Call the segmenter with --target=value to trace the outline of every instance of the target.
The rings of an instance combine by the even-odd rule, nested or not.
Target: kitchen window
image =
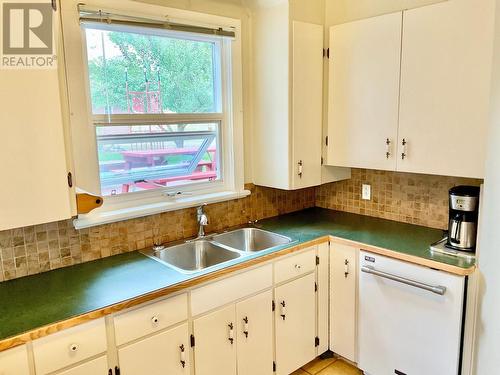
[[[119,2],[120,6],[126,6],[123,12],[75,3],[81,47],[79,65],[74,47],[66,50],[74,156],[76,185],[83,190],[100,193],[105,199],[103,207],[87,215],[80,215],[75,224],[82,227],[191,206],[204,202],[218,201],[248,195],[243,189],[242,131],[241,126],[241,57],[239,33],[239,21],[225,18],[155,6],[148,6],[149,16],[131,11],[142,7],[138,3]],[[64,38],[72,41],[77,35],[74,25],[69,26],[63,8],[63,28],[69,29]],[[79,81],[87,88],[84,95],[77,90]],[[174,18],[177,13],[183,17],[192,15],[192,21]],[[82,99],[85,100],[86,113],[81,110]],[[158,14],[168,14],[168,21],[163,18]]]

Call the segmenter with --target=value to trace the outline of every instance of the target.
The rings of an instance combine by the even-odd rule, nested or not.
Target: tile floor
[[[335,358],[321,359],[317,358],[312,361],[298,370],[292,373],[291,375],[363,375],[362,371],[341,359]]]

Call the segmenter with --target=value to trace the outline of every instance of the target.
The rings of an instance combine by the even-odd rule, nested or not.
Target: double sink
[[[268,250],[284,245],[292,243],[292,240],[288,237],[264,230],[256,228],[243,228],[219,234],[216,234],[177,245],[163,248],[157,248],[143,251],[142,253],[182,273],[195,273],[238,258],[249,256],[257,252]]]

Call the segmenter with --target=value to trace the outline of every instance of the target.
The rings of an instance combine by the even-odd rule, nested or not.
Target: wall
[[[74,230],[71,220],[62,221],[4,231],[0,231],[0,281],[7,280],[38,273],[148,247],[156,243],[162,243],[174,241],[184,238],[194,237],[197,233],[196,210],[194,208],[176,211],[80,230]],[[209,205],[206,209],[210,221],[206,232],[216,232],[230,227],[248,223],[248,221],[266,218],[314,206],[315,195],[314,188],[299,190],[291,192],[247,185],[252,194],[242,199]]]
[[[479,311],[476,327],[476,341],[475,374],[480,375],[494,374],[498,373],[500,366],[500,357],[497,352],[500,345],[500,300],[499,296],[500,276],[498,269],[500,262],[500,233],[499,229],[500,217],[500,156],[498,152],[500,145],[500,0],[496,1],[496,19],[492,81],[489,142],[486,169],[479,240]]]
[[[472,179],[383,171],[360,169],[352,169],[352,179],[323,185],[316,189],[316,206],[404,222],[442,229],[446,229],[448,217],[448,191],[451,187],[462,184],[480,186],[481,180]],[[361,199],[361,187],[362,183],[371,184],[372,198],[369,202]]]

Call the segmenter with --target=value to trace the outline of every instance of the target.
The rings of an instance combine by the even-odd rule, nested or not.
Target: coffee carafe
[[[457,186],[449,189],[449,232],[446,247],[456,250],[465,251],[475,251],[477,230],[478,212],[480,188],[475,186]]]

